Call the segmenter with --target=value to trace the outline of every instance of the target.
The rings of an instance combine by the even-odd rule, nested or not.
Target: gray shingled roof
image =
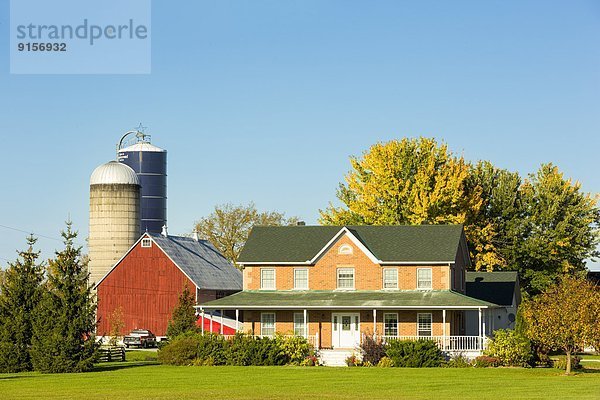
[[[515,290],[517,289],[518,273],[514,271],[482,272],[474,272],[468,271],[466,274],[466,294],[471,297],[501,305],[508,306],[512,305],[515,294]],[[517,299],[520,297],[517,292]]]
[[[242,290],[242,273],[236,268],[209,242],[205,240],[196,240],[187,237],[171,236],[165,237],[159,234],[151,233],[147,233],[155,242],[173,261],[200,289],[223,290]]]
[[[398,225],[394,226],[346,226],[379,260],[386,262],[450,262],[455,260],[458,251],[463,229],[462,225],[419,225],[415,226]],[[340,226],[298,226],[272,227],[258,226],[253,228],[239,258],[239,263],[262,262],[305,262],[311,259],[344,227]]]

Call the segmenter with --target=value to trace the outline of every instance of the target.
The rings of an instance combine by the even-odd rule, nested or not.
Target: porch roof
[[[375,308],[386,309],[459,309],[497,308],[496,304],[473,298],[454,291],[404,291],[400,290],[392,291],[351,291],[329,290],[314,290],[310,291],[244,291],[219,299],[199,305],[198,308],[210,310],[223,309],[371,309]]]

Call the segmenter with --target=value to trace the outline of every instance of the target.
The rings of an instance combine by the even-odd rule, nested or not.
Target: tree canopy
[[[86,265],[81,261],[81,247],[75,247],[73,243],[78,234],[72,231],[71,223],[67,223],[67,230],[62,232],[65,248],[61,251],[56,253],[56,257],[48,263],[46,289],[41,300],[35,310],[35,317],[33,325],[33,336],[31,352],[32,361],[35,369],[41,372],[81,372],[91,370],[95,356],[97,345],[94,338],[96,302],[88,284],[88,274]]]
[[[233,205],[229,203],[215,206],[214,211],[208,216],[202,218],[195,223],[195,229],[201,238],[209,240],[226,258],[235,264],[253,226],[262,225],[270,226],[289,225],[295,225],[299,219],[295,217],[286,218],[284,214],[275,211],[269,212],[259,212],[253,203],[246,206],[242,205]]]
[[[39,251],[33,251],[37,239],[30,235],[27,239],[27,249],[18,253],[20,257],[14,262],[9,264],[0,283],[0,372],[15,372],[28,371],[33,368],[29,352],[32,343],[34,310],[37,306],[42,296],[42,285],[44,277],[44,264],[37,261],[39,257]]]
[[[551,349],[565,351],[567,358],[567,375],[571,370],[571,356],[574,352],[583,350],[586,346],[592,346],[600,342],[600,292],[598,287],[585,279],[564,275],[559,279],[559,283],[549,286],[544,292],[525,302],[522,306],[522,311],[525,322],[525,333],[533,340]]]
[[[173,311],[171,319],[168,324],[167,330],[167,334],[171,339],[183,333],[190,331],[194,331],[196,327],[196,318],[194,306],[195,304],[195,297],[185,284],[184,289],[178,298],[178,303]]]
[[[352,168],[338,188],[337,196],[341,206],[330,205],[321,212],[320,223],[328,225],[367,224],[371,225],[416,224],[463,224],[475,269],[491,271],[501,269],[518,270],[524,280],[524,288],[531,293],[537,293],[562,274],[583,271],[586,258],[598,255],[596,248],[599,237],[600,211],[597,206],[597,198],[583,192],[579,183],[566,179],[556,166],[549,164],[542,165],[538,171],[524,179],[518,173],[498,168],[486,161],[469,163],[449,150],[447,145],[428,138],[405,139],[372,145],[361,157],[350,157]]]

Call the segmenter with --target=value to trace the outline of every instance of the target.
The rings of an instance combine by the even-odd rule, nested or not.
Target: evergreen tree
[[[17,372],[28,371],[32,369],[32,364],[29,352],[32,340],[32,333],[33,313],[40,300],[42,293],[42,286],[44,270],[43,263],[36,263],[40,252],[33,249],[37,239],[30,235],[27,239],[28,249],[18,253],[20,257],[13,263],[9,263],[8,267],[0,284],[0,372]]]
[[[185,285],[184,289],[179,296],[177,306],[173,309],[172,317],[168,324],[167,331],[167,335],[172,338],[186,332],[196,330],[196,318],[194,306],[195,304],[195,300],[187,285]]]
[[[81,372],[91,370],[96,353],[97,347],[94,336],[96,303],[88,283],[88,274],[87,269],[81,258],[81,247],[75,247],[73,242],[78,233],[72,231],[71,223],[67,222],[67,230],[62,232],[65,245],[64,250],[56,253],[56,257],[49,262],[48,269],[47,291],[36,309],[33,327],[34,332],[31,353],[34,369],[46,373]]]

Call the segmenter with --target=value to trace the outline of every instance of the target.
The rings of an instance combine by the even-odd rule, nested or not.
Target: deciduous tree
[[[597,323],[600,319],[600,309],[598,305],[600,301],[599,287],[584,279],[565,275],[560,278],[558,283],[550,286],[542,293],[525,302],[522,306],[522,311],[525,322],[525,332],[531,339],[548,348],[565,351],[567,362],[566,374],[571,373],[571,356],[574,352],[582,350],[586,345],[592,345],[600,340],[600,330]]]
[[[44,277],[44,264],[38,262],[39,251],[33,251],[37,239],[30,235],[27,239],[27,249],[18,253],[19,257],[15,262],[9,263],[0,286],[0,372],[15,372],[28,371],[32,369],[32,364],[30,354],[30,348],[32,343],[34,310],[40,301],[42,293],[42,284]]]
[[[259,212],[253,203],[246,206],[227,204],[215,206],[213,213],[206,217],[201,218],[194,226],[201,238],[209,240],[226,258],[235,264],[253,226],[262,225],[270,226],[289,225],[295,225],[299,219],[295,217],[287,218],[283,213],[275,212]]]
[[[48,273],[47,289],[35,310],[31,355],[34,369],[47,373],[80,372],[91,370],[96,353],[97,347],[94,336],[96,303],[88,282],[88,274],[86,266],[81,262],[81,247],[75,247],[73,243],[78,234],[72,231],[71,223],[67,222],[67,230],[62,232],[65,248],[61,251],[56,253],[56,257],[48,263]]]

